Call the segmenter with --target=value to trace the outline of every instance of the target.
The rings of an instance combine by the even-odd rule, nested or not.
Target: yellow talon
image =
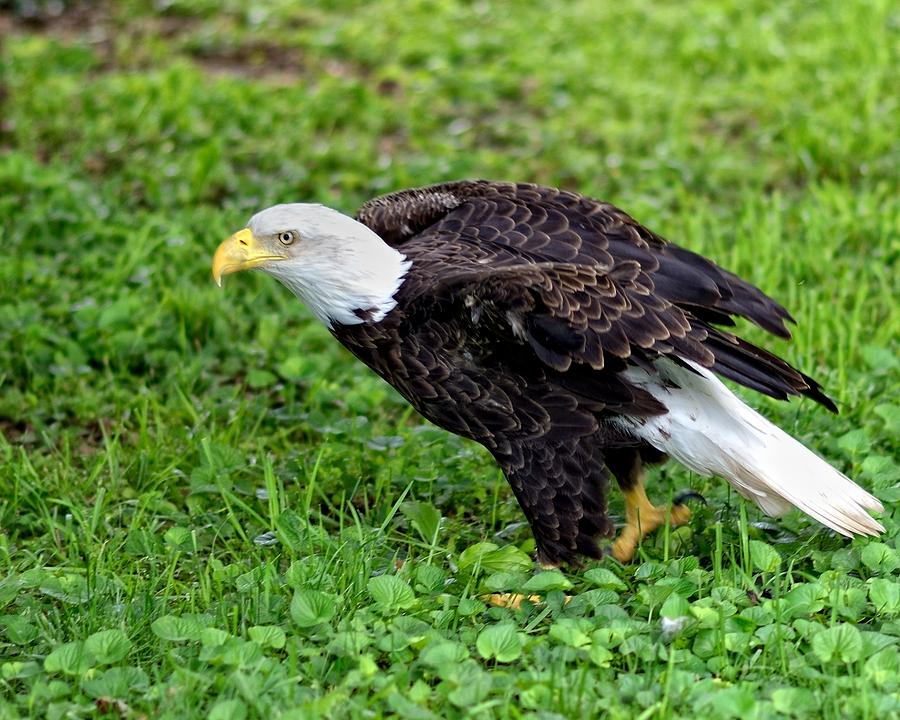
[[[527,600],[536,605],[545,602],[544,598],[538,595],[526,595],[518,593],[496,593],[488,595],[482,596],[482,599],[487,601],[496,606],[508,608],[515,610],[521,609],[521,603]],[[563,604],[568,604],[572,598],[568,595],[564,595]]]
[[[537,595],[531,595],[527,596],[519,593],[495,593],[485,597],[489,602],[495,606],[508,608],[518,610],[521,608],[521,603],[527,599],[534,604],[538,604],[543,601],[541,597]]]
[[[622,563],[630,561],[633,557],[639,542],[650,533],[667,523],[673,528],[690,522],[691,510],[683,505],[662,506],[658,507],[653,505],[648,498],[644,489],[642,479],[638,479],[636,484],[624,492],[626,507],[626,524],[613,544],[611,553],[615,559]]]

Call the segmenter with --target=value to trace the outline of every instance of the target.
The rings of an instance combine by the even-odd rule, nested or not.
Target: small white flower
[[[663,639],[666,640],[670,639],[679,633],[685,626],[689,619],[687,616],[683,616],[675,618],[661,617],[660,622],[662,631]]]

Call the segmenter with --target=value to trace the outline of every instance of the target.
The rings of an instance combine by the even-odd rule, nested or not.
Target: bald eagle
[[[817,382],[780,358],[724,329],[741,316],[776,336],[788,338],[789,313],[759,289],[699,255],[664,240],[614,206],[570,192],[538,185],[479,181],[455,182],[399,191],[366,202],[354,219],[319,204],[282,204],[261,211],[217,249],[213,262],[213,279],[252,267],[272,275],[299,297],[342,345],[391,385],[429,422],[486,446],[501,467],[534,533],[539,561],[552,565],[605,554],[597,540],[615,534],[607,509],[608,478],[613,475],[625,496],[626,523],[610,550],[619,561],[630,561],[641,538],[664,523],[688,523],[690,510],[679,498],[669,507],[653,506],[643,487],[643,466],[672,457],[703,476],[718,475],[769,515],[779,516],[795,506],[841,535],[876,535],[884,529],[866,510],[883,511],[878,500],[741,401],[719,380],[719,376],[777,399],[803,395],[836,412]]]

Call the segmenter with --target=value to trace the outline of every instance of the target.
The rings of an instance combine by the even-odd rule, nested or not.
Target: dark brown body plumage
[[[639,417],[666,413],[664,405],[620,375],[630,364],[648,368],[659,355],[693,361],[741,384],[777,398],[805,394],[834,410],[815,382],[775,356],[717,327],[733,325],[731,315],[742,316],[780,337],[789,337],[787,311],[753,286],[695,254],[664,241],[613,206],[568,192],[533,185],[466,181],[392,193],[365,203],[356,217],[413,261],[397,296],[398,305],[382,322],[333,327],[334,334],[348,349],[390,383],[425,417],[439,426],[485,445],[501,465],[533,530],[541,560],[552,563],[601,554],[594,538],[613,534],[605,503],[610,467],[624,482],[641,453],[653,460],[660,455],[609,420],[619,415]]]

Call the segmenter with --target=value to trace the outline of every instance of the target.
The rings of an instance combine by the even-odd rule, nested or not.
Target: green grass
[[[361,717],[862,718],[900,717],[900,523],[892,507],[900,497],[900,267],[900,103],[896,87],[900,17],[891,2],[694,0],[680,3],[474,3],[407,1],[271,3],[133,0],[90,10],[78,5],[53,20],[22,19],[28,3],[0,4],[0,717],[247,718]],[[715,479],[701,479],[672,464],[653,475],[649,492],[660,501],[689,485],[709,498],[689,526],[648,539],[632,566],[603,561],[572,572],[538,572],[530,558],[533,542],[505,482],[483,450],[426,425],[387,387],[352,361],[286,292],[265,276],[238,275],[219,292],[209,280],[210,252],[254,211],[276,201],[318,200],[348,211],[378,192],[464,176],[559,184],[613,201],[668,238],[713,257],[785,302],[800,321],[792,344],[742,330],[819,378],[842,407],[835,417],[808,402],[777,404],[745,392],[747,400],[883,498],[885,536],[846,543],[799,514],[770,522]],[[517,611],[489,607],[480,596],[503,589],[541,594],[546,601]]]

